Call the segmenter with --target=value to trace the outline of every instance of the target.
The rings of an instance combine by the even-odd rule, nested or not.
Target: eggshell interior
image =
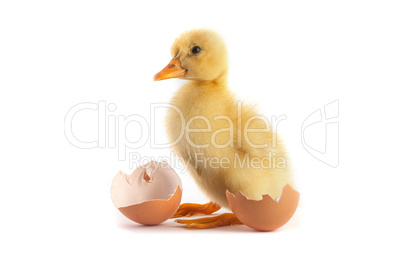
[[[268,195],[263,195],[261,200],[250,200],[239,191],[236,195],[233,194],[228,191],[226,193],[227,199],[233,212],[240,221],[246,225],[257,230],[264,231],[269,231],[274,230],[282,226],[288,222],[294,214],[297,208],[299,202],[300,194],[287,184],[283,189],[283,191],[279,201],[276,201]]]
[[[181,180],[173,169],[165,162],[150,161],[149,163],[134,170],[132,174],[128,175],[120,171],[117,174],[113,180],[111,190],[112,200],[117,208],[129,206],[152,200],[167,200],[171,198],[175,192],[178,186],[182,189]]]

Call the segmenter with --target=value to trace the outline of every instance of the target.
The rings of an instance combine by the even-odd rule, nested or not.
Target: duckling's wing
[[[268,119],[264,116],[257,113],[255,105],[243,104],[236,109],[236,115],[232,116],[235,118],[234,125],[235,128],[234,133],[234,145],[236,149],[244,153],[245,153],[262,158],[268,156],[269,152],[276,151],[275,149],[279,142],[276,133],[272,131],[272,127]]]

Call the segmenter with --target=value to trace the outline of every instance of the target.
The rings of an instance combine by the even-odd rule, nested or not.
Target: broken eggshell
[[[165,221],[175,214],[180,204],[182,195],[182,184],[180,178],[172,168],[165,161],[161,162],[151,161],[145,165],[141,166],[134,170],[131,176],[120,171],[114,178],[111,187],[111,195],[114,205],[118,208],[121,213],[131,220],[138,223],[146,225],[154,225],[159,224]]]
[[[226,190],[227,199],[231,209],[236,216],[243,224],[260,231],[272,231],[286,224],[291,218],[295,212],[299,202],[300,194],[287,184],[283,189],[282,195],[277,202],[267,194],[262,196],[262,200],[252,200],[243,195],[240,191],[235,195]]]

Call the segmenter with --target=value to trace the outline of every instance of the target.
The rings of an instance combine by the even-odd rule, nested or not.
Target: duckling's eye
[[[199,54],[197,53],[201,52],[201,48],[198,46],[194,46],[191,51],[193,54]]]

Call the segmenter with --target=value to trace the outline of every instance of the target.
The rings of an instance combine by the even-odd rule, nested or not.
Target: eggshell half
[[[146,225],[154,225],[159,224],[165,221],[173,216],[179,207],[181,200],[182,195],[182,191],[179,186],[178,186],[174,195],[168,200],[155,200],[143,202],[139,204],[126,207],[122,207],[118,208],[120,212],[132,221]]]
[[[294,214],[298,205],[300,194],[290,186],[286,185],[278,202],[273,199],[268,195],[263,195],[261,200],[250,200],[239,191],[236,195],[235,195],[226,190],[226,195],[231,209],[239,220],[246,225],[257,230],[264,231],[272,231],[282,226],[289,221]]]
[[[112,201],[122,214],[131,220],[146,225],[155,225],[163,222],[170,218],[177,210],[180,204],[182,195],[182,186],[180,178],[172,168],[165,162],[161,162],[152,161],[147,164],[139,167],[132,172],[131,176],[120,171],[113,180],[111,188],[111,193]]]

